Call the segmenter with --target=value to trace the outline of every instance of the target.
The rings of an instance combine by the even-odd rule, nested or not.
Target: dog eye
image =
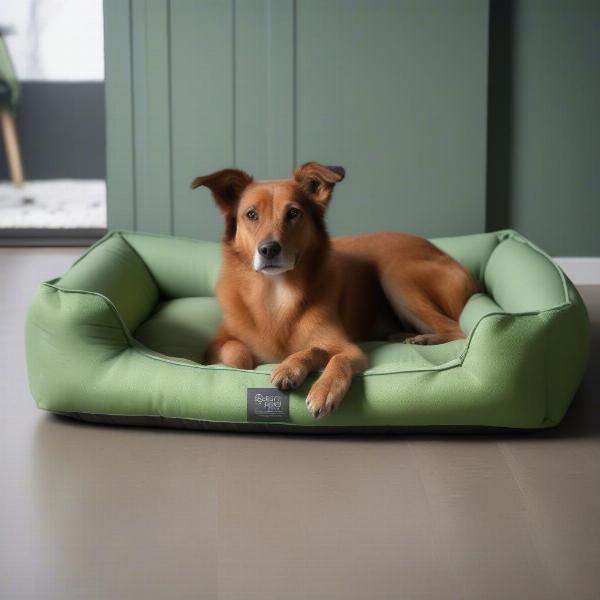
[[[258,215],[255,209],[251,209],[246,212],[246,217],[250,220],[256,220],[258,219]]]
[[[300,215],[300,210],[294,207],[293,207],[288,210],[288,211],[286,215],[286,220],[290,221],[294,219]]]

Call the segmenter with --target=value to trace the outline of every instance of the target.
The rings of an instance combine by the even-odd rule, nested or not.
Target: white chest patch
[[[296,295],[292,287],[285,282],[283,278],[275,277],[272,283],[271,298],[271,309],[276,312],[280,312],[285,311],[293,306]]]

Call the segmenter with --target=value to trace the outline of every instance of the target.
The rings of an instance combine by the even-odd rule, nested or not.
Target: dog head
[[[315,162],[309,162],[296,169],[290,179],[262,181],[254,181],[250,175],[238,169],[225,169],[193,180],[192,188],[204,186],[209,188],[225,219],[225,229],[224,242],[254,270],[267,275],[277,275],[293,269],[306,257],[322,251],[327,241],[327,235],[324,222],[324,215],[332,196],[334,186],[344,178],[346,172],[342,167],[321,165]]]

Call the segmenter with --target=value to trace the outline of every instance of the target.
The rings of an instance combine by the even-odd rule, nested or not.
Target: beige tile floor
[[[600,287],[581,289],[594,322],[594,349],[586,379],[564,423],[553,431],[529,435],[425,436],[323,438],[228,434],[92,426],[55,418],[35,409],[26,384],[23,344],[23,323],[26,305],[39,281],[61,273],[81,250],[55,249],[0,249],[0,566],[0,598],[13,599],[331,599],[600,599]]]

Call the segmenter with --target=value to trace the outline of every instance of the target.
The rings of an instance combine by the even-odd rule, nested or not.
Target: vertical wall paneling
[[[268,25],[267,29],[268,51],[268,78],[267,99],[268,105],[267,138],[267,176],[273,178],[287,177],[295,166],[295,35],[295,0],[268,0]]]
[[[288,177],[295,165],[310,159],[345,166],[348,179],[339,187],[329,216],[330,229],[337,234],[383,229],[401,229],[432,236],[482,231],[485,224],[485,170],[488,3],[475,0],[441,3],[436,0],[228,0],[105,0],[107,37],[107,93],[109,117],[109,220],[111,225],[208,239],[220,239],[223,222],[206,189],[190,190],[189,183],[197,175],[234,165],[260,178]]]
[[[108,202],[108,228],[135,228],[135,180],[134,155],[133,104],[131,35],[131,8],[129,0],[104,0],[105,54],[106,71],[105,80],[107,136],[107,148],[106,171]]]
[[[510,122],[503,125],[510,130],[509,167],[507,174],[507,183],[510,224],[555,255],[599,256],[600,249],[600,3],[581,0],[546,2],[524,0],[514,3],[512,19],[513,51],[509,68],[511,72]]]
[[[222,220],[206,189],[190,190],[190,182],[196,176],[232,165],[234,161],[233,92],[233,44],[234,7],[232,1],[206,0],[177,0],[171,2],[170,29],[170,50],[173,202],[174,230],[177,235],[216,240],[221,236]]]
[[[264,0],[244,0],[234,2],[234,126],[236,165],[252,174],[257,178],[265,178],[269,175],[265,151],[268,144],[269,103],[267,90],[269,81],[268,62],[269,33],[268,28],[268,3]]]
[[[382,0],[349,3],[345,0],[297,0],[297,97],[298,163],[311,159],[345,166],[348,178],[338,187],[329,213],[332,233],[347,233],[385,229],[405,230],[428,236],[462,234],[485,229],[485,181],[488,3],[477,0],[444,3],[436,0]]]
[[[168,23],[169,2],[162,0],[132,0],[132,27],[134,107],[134,128],[136,133],[134,143],[135,158],[137,226],[140,230],[167,234],[172,232],[171,216],[170,105],[168,55],[169,34]]]
[[[293,46],[294,17],[293,0],[237,0],[234,5],[235,33],[234,37],[235,55],[234,65],[235,135],[235,156],[237,165],[251,173],[257,178],[279,178],[288,176],[294,167],[293,151],[294,147],[293,124],[294,97]]]

